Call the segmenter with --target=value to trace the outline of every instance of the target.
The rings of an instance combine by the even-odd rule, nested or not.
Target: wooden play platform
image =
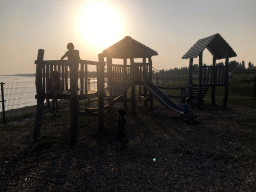
[[[179,113],[191,120],[197,116],[189,108],[188,103],[180,106],[174,102],[152,82],[152,56],[158,55],[157,52],[141,43],[126,35],[125,38],[106,49],[102,53],[98,54],[98,61],[78,60],[73,59],[67,60],[43,60],[44,54],[44,50],[40,49],[38,52],[38,56],[35,62],[36,66],[36,71],[37,109],[33,135],[33,139],[36,139],[40,133],[45,94],[49,89],[49,80],[53,71],[59,71],[61,75],[62,88],[64,92],[59,98],[70,100],[70,113],[71,117],[70,136],[69,140],[71,145],[75,145],[77,141],[78,117],[84,113],[79,113],[79,100],[97,96],[98,98],[98,107],[91,110],[98,111],[98,128],[101,132],[104,128],[104,109],[111,108],[115,102],[123,102],[126,109],[127,102],[131,102],[131,112],[136,113],[135,85],[139,85],[139,92],[140,96],[144,96],[144,106],[147,107],[150,102],[150,108],[153,112],[153,96],[169,109]],[[218,33],[214,35],[200,40],[181,58],[185,59],[190,58],[189,68],[188,89],[189,96],[193,97],[194,90],[196,89],[197,104],[199,105],[204,93],[204,89],[208,89],[212,85],[213,95],[213,102],[215,102],[215,86],[225,86],[224,106],[226,106],[228,93],[228,58],[236,55],[232,49]],[[97,92],[89,92],[87,88],[88,65],[95,65],[97,70]],[[202,66],[202,52],[206,47],[213,55],[213,66]],[[199,78],[198,83],[192,82],[192,76],[193,58],[195,58],[199,55]],[[225,67],[219,67],[215,66],[216,59],[221,59],[226,57],[226,62]],[[131,87],[131,99],[127,99],[127,90]],[[113,64],[113,59],[118,59],[122,61],[122,64]],[[104,105],[104,97],[108,96],[108,105]],[[140,59],[140,62],[135,62],[135,59]],[[104,86],[107,81],[107,87]],[[141,85],[143,89],[142,93]]]
[[[227,106],[228,93],[229,89],[229,71],[228,66],[229,62],[229,58],[237,56],[236,54],[229,44],[222,38],[218,33],[211,36],[198,40],[187,52],[181,59],[190,59],[189,64],[188,92],[188,95],[192,98],[196,98],[197,107],[199,107],[201,101],[209,88],[212,87],[212,104],[215,105],[215,86],[224,86],[225,90],[223,102],[223,107]],[[212,66],[203,66],[203,52],[206,47],[213,56]],[[197,58],[199,55],[199,65],[198,82],[194,83],[192,77],[193,69],[193,58]],[[216,59],[223,59],[225,58],[225,66],[216,66]]]

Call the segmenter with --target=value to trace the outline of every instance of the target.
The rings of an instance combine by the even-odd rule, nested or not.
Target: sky
[[[235,60],[239,62],[245,61],[246,67],[249,61],[256,65],[256,0],[250,0],[132,0],[53,0],[46,0],[42,1],[32,0],[21,1],[15,0],[0,0],[0,45],[1,49],[0,54],[0,75],[22,74],[35,73],[36,67],[34,61],[37,57],[38,49],[45,49],[44,60],[58,60],[67,51],[66,46],[70,41],[75,45],[75,49],[79,50],[81,59],[98,61],[98,54],[113,44],[128,36],[157,51],[159,55],[152,57],[153,67],[158,70],[184,67],[188,67],[189,60],[181,58],[199,39],[218,33],[223,37],[236,53],[237,57],[230,58],[230,61]],[[207,48],[203,53],[203,63],[211,65],[212,57]],[[198,57],[193,61],[198,64]],[[217,62],[222,62],[225,60],[217,60]]]

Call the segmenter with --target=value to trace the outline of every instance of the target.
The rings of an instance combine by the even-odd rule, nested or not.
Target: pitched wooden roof
[[[201,39],[196,42],[188,51],[182,58],[183,59],[194,58],[198,57],[201,52],[206,48],[207,48],[212,55],[214,54],[216,55],[216,59],[221,59],[225,58],[225,50],[227,49],[229,52],[229,57],[233,57],[237,56],[236,54],[228,43],[222,38],[220,34],[217,33],[217,34]]]
[[[158,53],[152,49],[139,42],[135,40],[129,36],[126,36],[126,37],[108,48],[104,50],[102,54],[105,56],[109,56],[113,58],[138,58],[149,57],[154,55],[158,55]]]

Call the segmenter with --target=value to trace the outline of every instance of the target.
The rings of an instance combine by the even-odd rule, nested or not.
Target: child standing
[[[126,113],[125,110],[121,109],[119,109],[119,114],[121,118],[121,119],[118,120],[118,126],[117,135],[118,133],[117,138],[117,140],[123,142],[125,137],[125,131],[126,123],[126,119],[124,117]]]
[[[74,50],[74,46],[73,43],[68,43],[67,48],[68,50],[61,58],[62,61],[65,57],[68,57],[68,60],[75,61],[79,61],[80,59],[79,52],[78,50]]]

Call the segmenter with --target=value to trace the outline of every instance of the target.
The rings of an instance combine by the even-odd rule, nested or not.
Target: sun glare
[[[84,38],[93,46],[100,48],[106,48],[114,43],[119,38],[121,31],[121,21],[119,17],[115,12],[115,11],[108,6],[104,4],[100,4],[95,2],[93,3],[92,3],[84,9],[80,17],[80,24],[79,24],[81,32]]]

